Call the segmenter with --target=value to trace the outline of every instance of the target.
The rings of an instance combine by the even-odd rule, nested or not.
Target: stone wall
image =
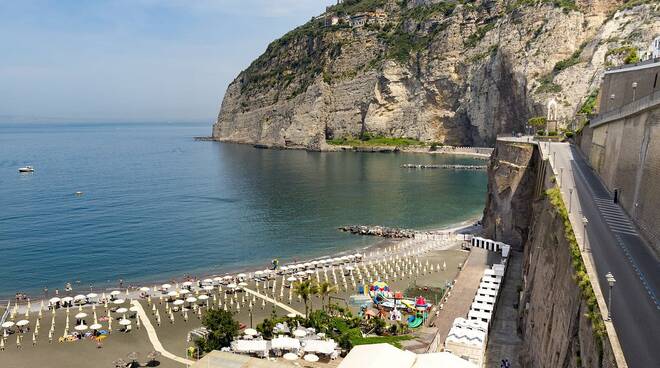
[[[591,137],[583,135],[580,147],[589,160],[591,165],[601,178],[610,191],[618,190],[620,202],[623,208],[641,229],[643,234],[655,248],[660,253],[660,190],[656,187],[660,181],[660,103],[655,106],[632,116],[597,126],[590,132]]]
[[[588,316],[588,308],[576,279],[569,243],[565,236],[564,221],[546,196],[544,191],[555,186],[553,175],[547,162],[542,160],[537,145],[498,141],[489,166],[488,200],[484,213],[485,235],[498,241],[519,240],[524,253],[518,308],[518,332],[523,340],[520,357],[520,366],[533,368],[556,367],[617,367],[606,334],[596,334]]]

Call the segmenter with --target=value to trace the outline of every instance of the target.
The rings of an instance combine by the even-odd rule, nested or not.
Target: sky
[[[217,114],[227,85],[261,53],[271,41],[322,12],[334,0],[36,0],[0,0],[0,121],[199,122],[213,122]]]

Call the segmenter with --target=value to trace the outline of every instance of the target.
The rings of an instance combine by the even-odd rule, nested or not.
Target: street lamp
[[[569,188],[569,215],[572,211],[572,196],[573,188]]]
[[[583,226],[583,251],[586,251],[588,247],[587,246],[588,237],[587,236],[587,228],[588,220],[587,218],[583,216],[582,218]]]
[[[636,92],[637,84],[638,86],[637,82],[633,82],[632,84],[633,94],[632,101],[634,102],[635,100]]]
[[[560,167],[560,179],[559,186],[562,187],[563,185],[563,172],[564,168],[562,167]]]
[[[615,286],[616,281],[614,277],[611,272],[608,272],[605,276],[608,283],[609,287],[608,316],[607,320],[611,320],[612,302],[612,291],[614,284]]]

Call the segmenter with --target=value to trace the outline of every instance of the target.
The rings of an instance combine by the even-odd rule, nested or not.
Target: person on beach
[[[123,279],[119,279],[119,289],[122,289],[123,287]]]
[[[55,292],[55,296],[59,296],[59,291],[56,287]]]
[[[47,299],[48,293],[48,289],[49,288],[45,287],[43,288],[44,294],[44,295]]]

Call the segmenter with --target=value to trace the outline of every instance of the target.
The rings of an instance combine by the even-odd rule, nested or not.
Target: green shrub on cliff
[[[573,269],[573,278],[580,289],[582,297],[588,309],[587,316],[591,322],[596,346],[602,360],[603,346],[603,338],[606,334],[606,330],[600,310],[598,306],[594,291],[585,266],[576,237],[569,219],[569,215],[562,198],[560,190],[557,186],[545,192],[549,200],[562,220],[564,227],[564,236],[569,245],[569,250],[571,257],[571,262]]]

